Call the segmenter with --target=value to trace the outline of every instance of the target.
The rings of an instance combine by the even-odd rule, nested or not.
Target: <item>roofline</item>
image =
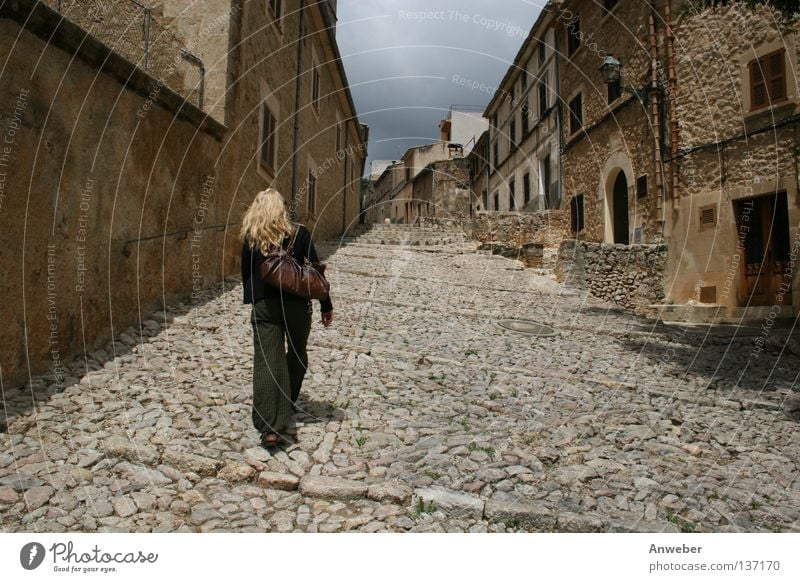
[[[553,12],[549,9],[556,4],[561,4],[560,0],[548,0],[531,28],[529,33],[518,52],[512,64],[507,70],[494,95],[484,111],[483,116],[491,120],[492,116],[500,98],[501,92],[509,93],[503,89],[509,82],[511,78],[518,70],[517,64],[521,61],[523,56],[534,40],[538,40],[538,33],[548,20],[552,18]]]
[[[336,38],[336,28],[335,26],[337,19],[332,7],[327,0],[312,0],[313,4],[317,6],[320,10],[334,55],[334,59],[342,81],[345,95],[352,114],[351,120],[355,123],[357,128],[361,125],[353,99]],[[364,147],[367,145],[360,131],[355,131]]]

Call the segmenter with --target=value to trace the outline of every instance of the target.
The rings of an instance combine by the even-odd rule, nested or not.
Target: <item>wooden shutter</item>
[[[786,99],[785,52],[782,50],[752,61],[750,65],[750,83],[751,109],[757,109]]]

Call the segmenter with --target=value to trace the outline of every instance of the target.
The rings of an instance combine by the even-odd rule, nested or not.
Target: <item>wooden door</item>
[[[629,245],[629,240],[628,198],[628,186],[626,177],[623,171],[620,171],[615,181],[613,189],[613,231],[615,244],[620,244]]]
[[[792,305],[791,287],[792,277],[789,267],[790,251],[790,238],[787,197],[785,191],[775,194],[736,202],[736,213],[741,259],[739,294],[740,306]]]

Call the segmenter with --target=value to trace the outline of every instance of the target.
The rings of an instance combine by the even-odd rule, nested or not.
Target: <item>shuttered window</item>
[[[786,91],[785,56],[785,52],[781,50],[750,62],[750,83],[751,109],[757,109],[785,100],[787,96]]]

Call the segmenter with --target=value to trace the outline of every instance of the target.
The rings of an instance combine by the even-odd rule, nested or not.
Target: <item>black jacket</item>
[[[251,249],[246,240],[243,244],[241,261],[242,277],[244,292],[244,303],[252,304],[268,296],[280,296],[280,290],[264,285],[261,279],[260,272],[264,257],[258,248]],[[302,265],[307,257],[311,263],[316,263],[320,262],[309,231],[304,225],[298,225],[299,229],[295,243],[293,256]],[[333,310],[332,301],[328,298],[320,301],[321,311],[325,313]],[[288,245],[290,237],[286,237],[282,243],[284,247]]]

